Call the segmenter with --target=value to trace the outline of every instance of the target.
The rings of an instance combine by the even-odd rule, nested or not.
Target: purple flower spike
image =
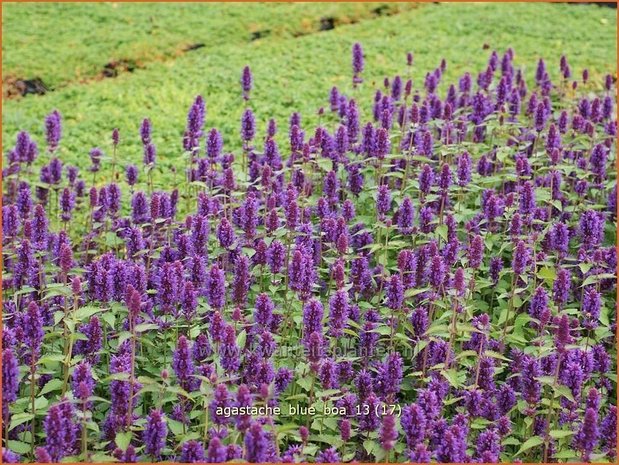
[[[162,451],[165,446],[168,429],[164,416],[160,410],[153,410],[148,416],[145,429],[143,433],[143,439],[145,447],[144,452],[156,459],[160,457]]]
[[[244,66],[241,77],[241,84],[242,92],[244,100],[249,100],[250,95],[253,85],[253,77],[249,66]]]

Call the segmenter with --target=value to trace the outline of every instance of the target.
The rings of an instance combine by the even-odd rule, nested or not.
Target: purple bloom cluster
[[[255,122],[265,114],[254,102],[254,77],[248,65],[241,71],[240,94],[246,107],[234,116],[236,131],[207,129],[206,99],[198,95],[190,106],[181,142],[186,157],[185,178],[177,188],[156,167],[155,128],[144,118],[135,139],[142,146],[144,177],[136,165],[127,163],[121,177],[97,147],[75,167],[64,162],[61,146],[62,118],[56,110],[45,118],[45,142],[19,131],[4,170],[3,212],[4,314],[2,374],[4,462],[92,460],[210,462],[392,462],[611,461],[616,459],[616,246],[615,114],[612,78],[595,87],[596,75],[582,74],[587,87],[571,84],[572,69],[564,56],[555,71],[541,59],[530,77],[516,63],[513,50],[493,52],[479,74],[466,73],[451,84],[445,59],[416,86],[404,75],[388,76],[364,102],[373,57],[356,42],[352,47],[352,84],[332,88],[318,124],[294,111],[283,130],[272,119],[261,136]],[[126,142],[113,132],[112,153]],[[37,146],[47,146],[46,161],[39,158]]]

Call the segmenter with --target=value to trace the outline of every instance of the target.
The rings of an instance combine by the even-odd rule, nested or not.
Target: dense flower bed
[[[236,153],[226,151],[219,130],[206,128],[206,101],[198,95],[189,111],[176,174],[160,172],[149,119],[143,121],[139,135],[112,133],[111,150],[91,149],[88,173],[62,161],[62,116],[55,110],[45,119],[45,143],[22,131],[5,159],[3,202],[3,456],[5,461],[251,461],[370,461],[459,462],[612,460],[616,459],[616,212],[614,83],[611,76],[594,83],[585,69],[575,80],[565,56],[549,70],[542,59],[530,77],[515,65],[513,50],[491,54],[485,71],[464,74],[456,84],[444,83],[445,60],[416,87],[409,78],[414,56],[407,55],[401,76],[386,78],[370,103],[361,99],[368,82],[361,45],[352,48],[352,81],[348,89],[332,88],[316,128],[304,125],[300,114],[292,113],[285,136],[273,120],[262,135],[257,132],[252,101],[253,78],[249,66],[242,71],[241,87],[244,104]],[[119,154],[124,138],[140,137],[144,148],[143,166],[126,165]]]

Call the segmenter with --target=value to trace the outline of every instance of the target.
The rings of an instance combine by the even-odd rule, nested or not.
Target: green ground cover
[[[308,4],[275,3],[269,4],[219,3],[206,4],[194,3],[90,3],[74,4],[36,3],[26,4],[8,3],[3,6],[4,41],[3,46],[3,64],[5,76],[28,78],[39,77],[51,87],[61,87],[73,82],[95,78],[100,75],[105,64],[116,61],[123,61],[139,67],[148,66],[151,62],[175,58],[189,47],[199,45],[204,53],[217,53],[217,49],[223,45],[242,45],[254,40],[268,38],[280,40],[316,32],[321,29],[367,20],[378,15],[387,15],[416,8],[415,4],[356,3]]]

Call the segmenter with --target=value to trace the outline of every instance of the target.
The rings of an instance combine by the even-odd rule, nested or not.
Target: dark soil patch
[[[101,72],[101,76],[105,78],[112,78],[117,77],[120,73],[125,72],[132,72],[139,67],[134,61],[122,59],[118,60],[112,61],[104,65],[103,69]]]
[[[593,4],[597,5],[601,7],[607,7],[616,9],[617,7],[617,2],[588,2],[584,1],[582,2],[567,2],[569,3],[577,5],[586,4]]]
[[[377,7],[372,10],[372,14],[376,17],[387,16],[392,16],[398,14],[399,10],[396,6],[392,5],[384,4]]]
[[[187,52],[197,50],[201,48],[205,47],[205,43],[193,43],[195,44],[191,44],[186,47],[185,47],[183,51]]]
[[[15,98],[21,96],[25,96],[29,94],[38,95],[43,95],[50,91],[50,88],[45,84],[41,78],[37,77],[31,79],[13,78],[6,78],[3,83],[3,95],[7,98]]]
[[[259,30],[251,32],[250,37],[250,41],[254,42],[253,41],[261,39],[267,37],[271,34],[271,30],[270,29],[266,29],[264,30]]]
[[[324,17],[320,19],[319,30],[321,31],[325,31],[335,29],[336,25],[336,19],[333,17]]]

